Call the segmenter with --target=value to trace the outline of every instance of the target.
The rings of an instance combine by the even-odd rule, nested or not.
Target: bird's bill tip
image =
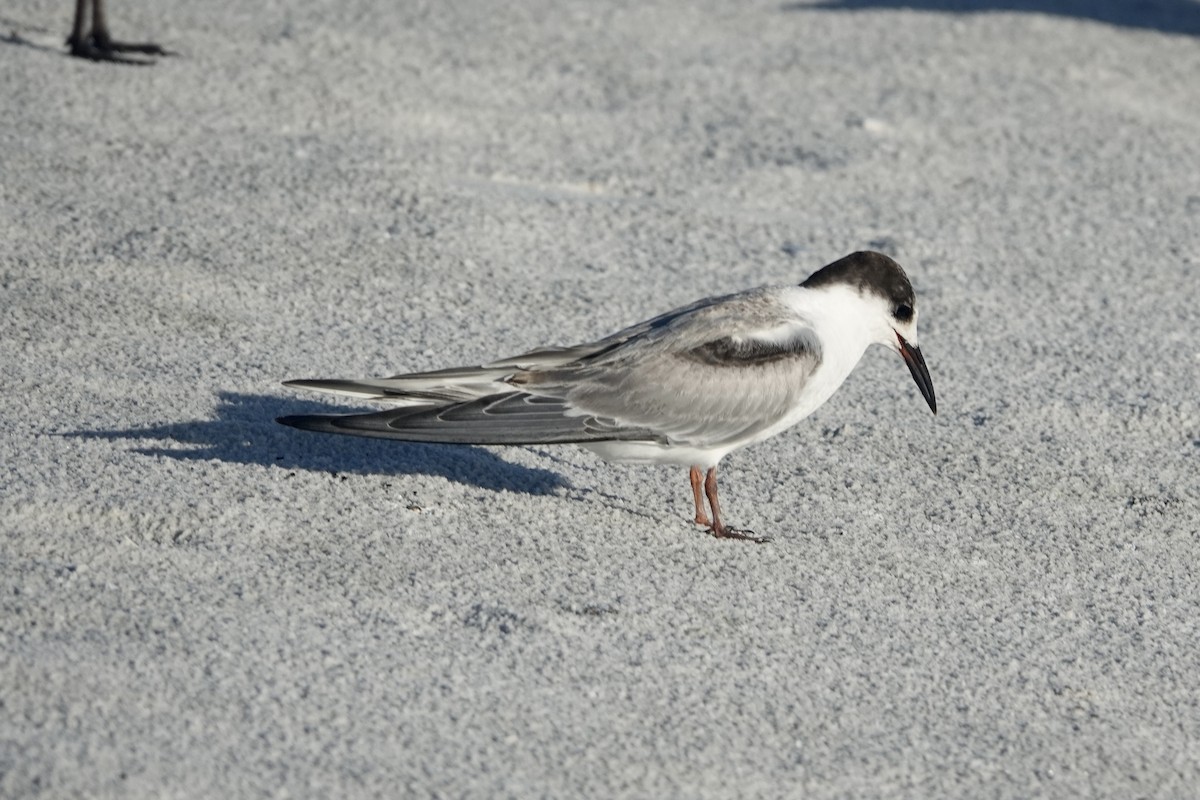
[[[903,337],[897,334],[900,353],[908,367],[914,380],[933,413],[937,414],[936,400],[934,390],[929,372],[919,347],[910,345]]]

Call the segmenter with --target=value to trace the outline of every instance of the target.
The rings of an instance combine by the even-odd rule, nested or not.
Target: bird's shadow
[[[1200,5],[1192,0],[1112,0],[1105,2],[1090,0],[817,0],[817,2],[788,2],[781,7],[786,11],[849,11],[883,9],[960,13],[1008,12],[1035,13],[1086,19],[1121,27],[1155,30],[1171,34],[1200,35]]]
[[[331,435],[317,435],[278,425],[273,419],[283,414],[348,413],[354,409],[266,395],[220,392],[214,419],[174,422],[125,429],[77,431],[64,434],[71,437],[168,443],[176,445],[148,444],[131,448],[136,453],[185,461],[218,461],[306,471],[371,475],[418,474],[435,476],[489,490],[548,496],[575,487],[556,472],[509,463],[488,449],[474,446],[423,444]]]
[[[46,29],[22,24],[6,17],[0,16],[0,28],[8,31],[0,36],[0,44],[5,44],[24,47],[44,52],[58,54],[67,54],[67,48],[63,46],[51,46],[31,39],[19,32],[21,28],[35,34],[44,34],[37,38],[46,39],[52,33]]]

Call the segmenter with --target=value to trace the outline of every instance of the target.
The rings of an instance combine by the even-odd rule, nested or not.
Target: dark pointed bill
[[[936,414],[936,402],[934,390],[928,370],[919,347],[913,347],[901,336],[897,334],[901,354],[909,368],[913,378],[934,414]]]

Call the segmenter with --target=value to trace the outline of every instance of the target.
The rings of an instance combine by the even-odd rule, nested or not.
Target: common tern
[[[632,326],[594,342],[567,347],[546,347],[482,365],[364,380],[289,380],[283,385],[390,403],[394,408],[368,414],[284,416],[276,421],[300,429],[420,442],[489,445],[578,444],[613,462],[678,464],[688,467],[697,524],[706,526],[715,537],[766,540],[723,523],[717,490],[717,465],[726,454],[785,431],[820,407],[846,379],[871,344],[882,345],[900,354],[928,405],[936,415],[935,392],[918,342],[916,297],[904,270],[888,256],[870,251],[853,253],[820,269],[798,285],[775,285],[704,299]]]

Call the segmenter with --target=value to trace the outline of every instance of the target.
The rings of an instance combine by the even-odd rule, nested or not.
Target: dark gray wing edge
[[[727,337],[714,339],[680,354],[687,359],[715,367],[740,367],[765,365],[798,359],[812,359],[819,364],[821,357],[820,345],[812,339],[811,333],[804,331],[786,340],[777,342],[757,339],[738,339]]]
[[[305,430],[408,441],[450,444],[510,445],[577,443],[614,440],[665,442],[665,438],[647,429],[625,428],[614,420],[594,416],[570,414],[571,408],[561,400],[522,393],[507,393],[456,404],[437,407],[402,408],[366,414],[344,415],[301,415],[276,418],[278,423]]]

